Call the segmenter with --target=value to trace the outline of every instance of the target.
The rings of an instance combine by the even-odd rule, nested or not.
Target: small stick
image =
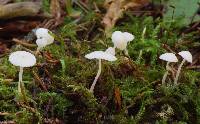
[[[24,46],[29,47],[35,47],[33,48],[37,47],[37,45],[24,42],[15,38],[13,38],[12,41],[13,41]]]
[[[185,68],[187,69],[199,69],[200,67],[200,65],[193,65],[195,66],[189,66]]]
[[[6,112],[0,112],[0,116],[10,115],[10,113]]]

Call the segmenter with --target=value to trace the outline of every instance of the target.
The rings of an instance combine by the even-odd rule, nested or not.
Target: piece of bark
[[[41,6],[39,2],[21,2],[17,3],[13,3],[4,5],[0,5],[0,19],[8,19],[16,17],[30,16],[34,16],[39,13],[39,12],[41,8]]]

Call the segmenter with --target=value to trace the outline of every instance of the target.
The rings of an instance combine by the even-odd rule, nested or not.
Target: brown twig
[[[0,116],[10,115],[10,113],[6,112],[0,112]]]
[[[166,50],[171,52],[172,53],[176,54],[176,52],[175,52],[166,44],[162,44],[163,48],[166,49]]]
[[[44,84],[44,83],[39,77],[35,71],[32,71],[33,74],[36,80],[38,81],[39,85],[41,85],[41,86],[44,91],[48,91],[45,85]]]
[[[191,66],[185,67],[188,69],[199,69],[200,67],[200,65],[193,65],[195,66]]]
[[[28,47],[33,47],[34,48],[38,46],[36,44],[32,44],[24,42],[21,40],[14,38],[11,40],[15,42],[18,44]]]

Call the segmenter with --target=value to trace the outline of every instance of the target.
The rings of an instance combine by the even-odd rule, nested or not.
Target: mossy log
[[[8,19],[16,17],[29,16],[34,16],[39,13],[39,12],[41,8],[41,6],[39,2],[21,2],[17,3],[13,3],[4,5],[0,5],[0,19]]]

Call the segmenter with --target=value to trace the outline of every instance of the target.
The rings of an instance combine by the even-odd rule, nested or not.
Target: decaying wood
[[[29,16],[34,16],[39,13],[41,7],[39,2],[21,2],[17,3],[13,3],[4,5],[0,5],[0,19],[8,19],[16,17]]]

